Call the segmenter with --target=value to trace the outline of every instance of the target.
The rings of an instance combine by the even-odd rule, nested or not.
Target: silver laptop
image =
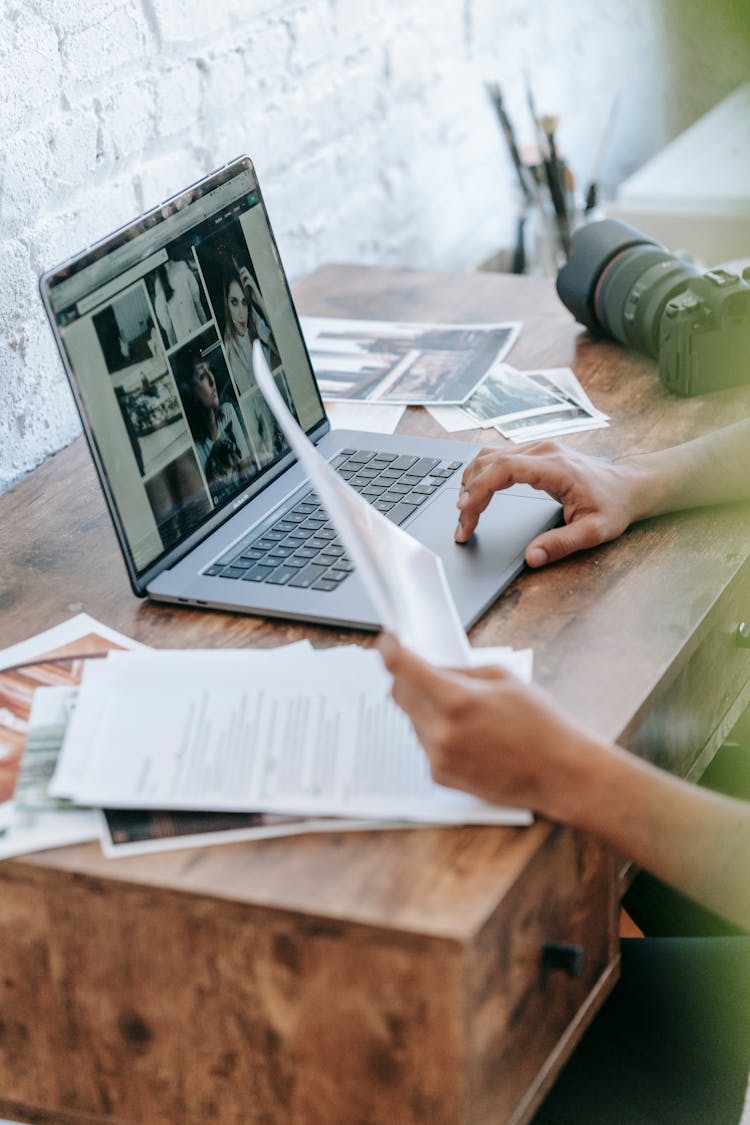
[[[330,430],[252,163],[243,156],[41,278],[41,290],[135,592],[155,600],[369,629],[378,627],[377,617],[354,569],[254,382],[251,354],[253,340],[259,338],[279,389],[305,432],[344,477],[382,511],[441,556],[463,625],[470,627],[521,569],[527,542],[560,519],[560,506],[546,495],[518,485],[494,498],[470,544],[455,545],[456,501],[463,469],[477,452],[477,446],[448,440]]]

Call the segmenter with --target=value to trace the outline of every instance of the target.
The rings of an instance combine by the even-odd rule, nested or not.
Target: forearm
[[[737,802],[679,780],[622,749],[604,743],[564,713],[535,685],[526,685],[495,666],[454,672],[431,666],[400,645],[390,634],[383,634],[378,646],[393,680],[393,699],[407,714],[427,755],[435,782],[469,792],[491,802],[529,807],[549,818],[595,834],[607,844],[708,907],[750,930],[750,803]]]
[[[614,463],[629,475],[631,481],[633,521],[686,508],[750,499],[750,419],[675,447],[657,452],[617,458]]]
[[[721,796],[682,781],[620,749],[594,743],[583,748],[559,803],[558,818],[599,836],[614,849],[704,905],[746,929],[750,929],[750,805]]]

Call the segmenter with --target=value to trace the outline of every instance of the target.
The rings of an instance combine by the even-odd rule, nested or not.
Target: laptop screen
[[[289,449],[256,384],[251,359],[253,341],[259,338],[280,391],[306,433],[321,425],[325,414],[252,167],[242,160],[166,204],[46,278],[47,297],[78,396],[136,572],[141,573],[221,510],[258,491],[272,468]]]

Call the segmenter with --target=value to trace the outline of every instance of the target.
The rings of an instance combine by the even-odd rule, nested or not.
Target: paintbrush
[[[611,137],[619,103],[619,94],[614,94],[592,165],[589,182],[585,194],[584,215],[588,216],[597,206],[598,198],[598,183],[606,147]]]
[[[532,199],[532,194],[518,148],[513,127],[505,107],[502,92],[499,84],[492,82],[487,82],[486,87],[495,109],[519,182],[525,198],[530,203]]]
[[[537,120],[537,124],[546,141],[547,152],[544,161],[550,195],[556,216],[561,249],[567,258],[570,252],[570,226],[566,198],[564,171],[558,156],[555,134],[560,119],[553,115],[544,115]]]

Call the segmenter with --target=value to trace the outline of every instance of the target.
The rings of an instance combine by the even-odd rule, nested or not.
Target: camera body
[[[603,334],[658,359],[660,379],[668,389],[682,396],[702,394],[750,382],[750,266],[739,275],[722,268],[705,271],[668,253],[662,246],[626,225],[611,219],[582,226],[573,234],[570,258],[557,277],[557,292],[577,320],[596,334]]]
[[[683,396],[702,394],[750,381],[750,267],[744,270],[742,277],[723,269],[709,270],[700,277],[690,279],[685,290],[666,304],[660,324],[658,356],[660,378],[667,388]]]

